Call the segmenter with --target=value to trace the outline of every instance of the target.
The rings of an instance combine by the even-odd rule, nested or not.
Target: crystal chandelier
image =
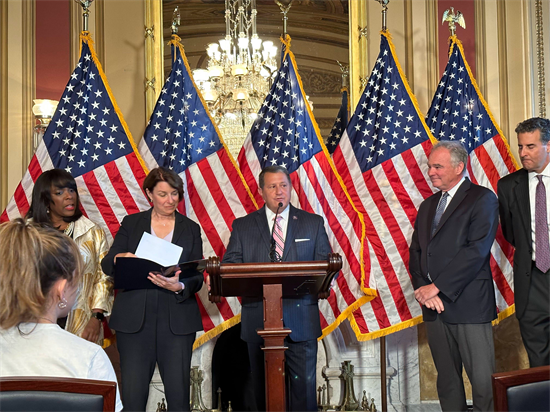
[[[226,35],[216,43],[212,43],[207,46],[208,63],[206,69],[197,69],[193,71],[193,76],[206,102],[213,117],[216,121],[225,142],[233,156],[237,156],[265,97],[271,86],[271,80],[277,68],[277,48],[272,41],[263,41],[258,37],[256,27],[256,0],[225,0],[225,11]]]

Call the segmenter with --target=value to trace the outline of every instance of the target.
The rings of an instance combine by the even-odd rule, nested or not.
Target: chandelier
[[[225,0],[225,13],[226,35],[216,43],[210,43],[207,47],[208,60],[206,69],[194,69],[193,75],[225,142],[233,156],[237,157],[244,141],[271,86],[271,80],[277,68],[277,48],[272,41],[263,41],[258,36],[256,28],[256,0]]]

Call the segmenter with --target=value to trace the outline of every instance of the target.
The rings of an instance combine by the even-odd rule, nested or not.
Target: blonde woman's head
[[[37,321],[55,305],[56,316],[65,316],[73,305],[76,297],[77,287],[83,264],[78,248],[72,239],[54,228],[26,222],[20,218],[0,225],[0,327],[6,329],[17,325],[22,322]]]

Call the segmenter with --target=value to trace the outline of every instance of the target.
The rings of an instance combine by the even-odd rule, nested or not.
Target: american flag
[[[109,241],[113,239],[124,216],[148,209],[149,205],[141,189],[141,185],[146,175],[141,159],[135,150],[134,143],[127,126],[117,106],[93,47],[93,43],[89,34],[84,33],[80,35],[81,43],[81,57],[69,80],[55,113],[34,155],[24,176],[2,216],[1,221],[9,220],[25,215],[29,207],[34,183],[42,172],[54,168],[62,168],[72,174],[76,181],[84,214],[90,219],[103,228]]]
[[[369,245],[370,265],[365,270],[369,282],[374,282],[378,294],[377,298],[353,312],[352,326],[359,331],[361,340],[376,338],[421,322],[421,309],[414,297],[414,291],[408,271],[409,247],[418,208],[423,200],[434,193],[427,175],[427,158],[432,146],[432,139],[419,108],[399,65],[389,32],[382,31],[380,52],[361,98],[333,156],[334,163],[360,212],[365,215],[366,237]]]
[[[346,129],[348,124],[349,108],[348,92],[348,88],[344,87],[342,90],[342,103],[338,113],[331,131],[327,139],[327,144],[326,142],[327,149],[332,156],[338,144],[343,133]]]
[[[258,209],[233,159],[224,143],[194,82],[188,62],[178,36],[173,36],[171,43],[175,56],[170,74],[165,83],[139,146],[139,151],[150,169],[160,166],[167,167],[177,172],[184,182],[184,199],[179,206],[179,211],[201,225],[204,257],[224,255],[229,238],[233,220]],[[206,285],[198,294],[203,325],[205,332],[195,343],[196,348],[218,333],[239,322],[241,306],[238,298],[224,298],[220,304],[209,303]]]
[[[291,203],[304,210],[323,216],[327,232],[333,251],[340,254],[343,259],[343,269],[328,299],[320,302],[321,322],[324,337],[329,333],[356,308],[373,298],[374,294],[369,284],[363,284],[363,252],[364,226],[361,215],[355,210],[339,178],[335,171],[304,93],[294,56],[290,49],[290,36],[283,43],[283,55],[281,65],[270,91],[266,97],[238,158],[241,170],[259,205],[264,203],[258,192],[258,175],[263,167],[273,165],[281,165],[287,168],[291,176],[292,184]]]
[[[462,142],[469,152],[468,173],[471,180],[496,192],[498,179],[517,170],[517,164],[510,151],[507,141],[492,115],[487,104],[480,91],[464,56],[463,45],[456,37],[452,35],[448,62],[427,115],[426,120],[434,136],[441,140],[454,140]],[[513,290],[513,269],[512,265],[513,249],[505,240],[499,226],[496,238],[492,248],[491,265],[494,280],[497,306],[499,313],[499,321],[513,312],[514,295]]]

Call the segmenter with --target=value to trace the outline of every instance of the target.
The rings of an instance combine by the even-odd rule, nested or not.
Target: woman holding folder
[[[196,333],[203,328],[195,294],[202,288],[203,276],[200,272],[194,272],[184,278],[178,276],[168,277],[152,273],[135,273],[135,276],[147,276],[152,288],[120,290],[115,299],[109,326],[117,332],[117,342],[121,363],[121,388],[125,411],[145,411],[149,390],[149,384],[157,362],[164,386],[168,411],[189,411],[190,372],[192,349]],[[202,243],[199,225],[177,212],[176,207],[183,197],[183,182],[176,172],[160,167],[151,171],[144,181],[143,188],[153,207],[147,211],[126,216],[123,220],[110,251],[102,262],[103,272],[115,276],[117,257],[133,257],[145,232],[179,246],[183,249],[178,262],[183,262],[202,259]]]

